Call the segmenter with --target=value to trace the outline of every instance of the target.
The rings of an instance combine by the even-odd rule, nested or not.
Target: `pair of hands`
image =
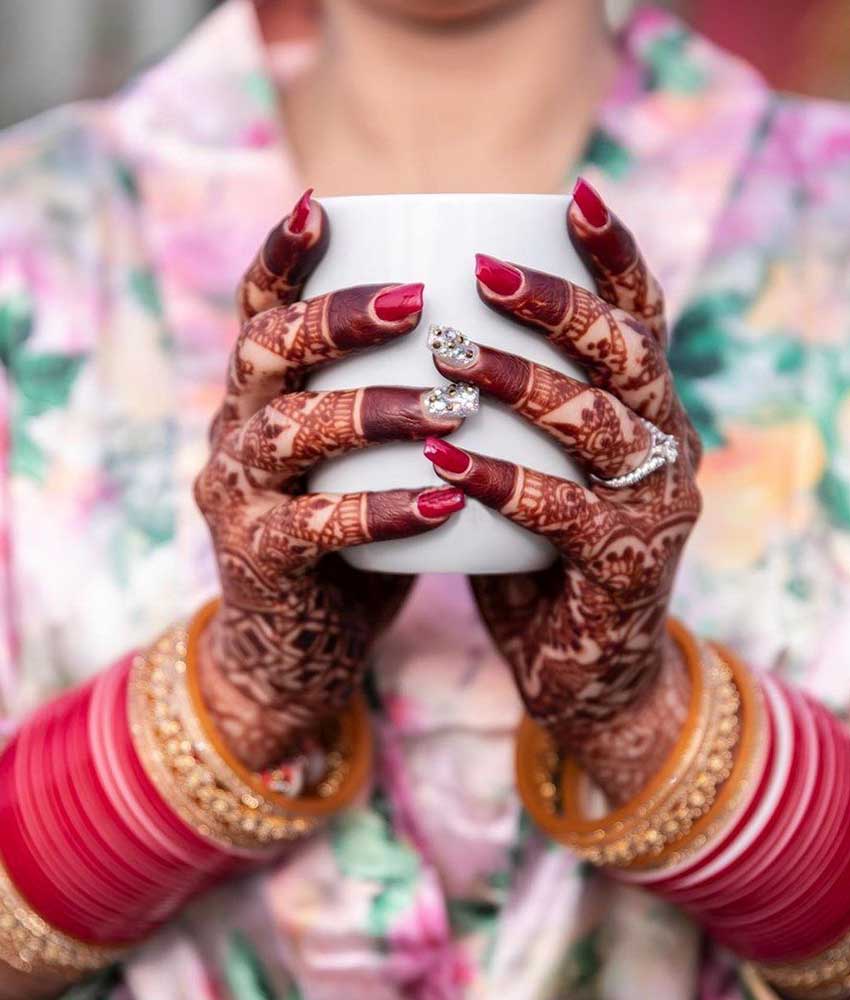
[[[434,363],[443,376],[472,383],[557,440],[590,473],[607,480],[640,466],[651,444],[641,416],[679,440],[679,459],[632,487],[614,490],[593,479],[589,488],[497,459],[461,451],[443,440],[460,421],[431,415],[423,404],[428,388],[381,387],[308,393],[302,387],[308,372],[325,363],[411,332],[421,316],[422,285],[359,286],[300,301],[303,284],[328,247],[328,223],[322,208],[306,194],[269,237],[239,287],[241,332],[230,360],[226,398],[211,427],[212,456],[196,481],[196,498],[212,532],[222,584],[222,606],[207,633],[202,658],[205,697],[226,739],[246,764],[257,769],[278,761],[297,735],[346,705],[362,676],[370,643],[403,603],[412,578],[357,572],[334,554],[345,546],[418,534],[442,525],[471,496],[551,541],[562,556],[550,569],[534,574],[474,577],[472,584],[484,621],[512,668],[528,712],[580,757],[615,800],[637,790],[675,738],[687,699],[685,675],[664,629],[678,559],[701,508],[694,477],[700,454],[698,439],[677,396],[665,355],[666,331],[662,296],[628,231],[585,182],[579,182],[565,222],[568,234],[596,282],[598,296],[561,278],[480,255],[475,270],[479,295],[487,305],[544,335],[587,372],[587,384],[514,355],[477,345],[462,369],[435,353]],[[376,442],[430,439],[425,452],[448,487],[336,495],[304,493],[303,476],[314,463]]]

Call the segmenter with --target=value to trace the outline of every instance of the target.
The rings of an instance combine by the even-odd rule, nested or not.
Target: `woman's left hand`
[[[531,574],[475,577],[473,585],[480,609],[497,644],[511,664],[528,712],[576,756],[615,802],[637,792],[665,758],[685,718],[688,696],[687,672],[664,628],[678,560],[701,509],[694,477],[701,453],[698,438],[677,396],[665,354],[666,332],[662,296],[629,232],[584,182],[580,182],[566,219],[569,236],[596,281],[598,296],[561,278],[479,255],[477,273],[479,295],[487,305],[544,335],[587,373],[587,384],[512,354],[473,346],[474,361],[459,367],[435,352],[435,365],[447,377],[471,382],[558,441],[589,474],[588,487],[490,457],[461,451],[444,441],[430,440],[425,450],[441,477],[520,525],[548,538],[562,556],[550,570]],[[641,417],[678,440],[678,458],[633,486],[612,489],[590,475],[610,480],[638,468],[647,456],[651,437]]]

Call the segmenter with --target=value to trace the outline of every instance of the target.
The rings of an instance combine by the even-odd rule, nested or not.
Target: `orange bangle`
[[[745,797],[754,791],[758,775],[762,773],[768,748],[768,741],[764,739],[766,716],[762,691],[742,661],[726,647],[712,642],[712,647],[731,671],[740,699],[739,715],[741,733],[730,775],[718,793],[710,810],[694,822],[687,834],[676,842],[665,847],[656,857],[637,860],[632,867],[650,867],[657,869],[675,866],[703,848],[722,833],[737,813]]]
[[[350,708],[337,719],[340,729],[339,742],[346,750],[344,768],[338,769],[339,779],[335,781],[326,780],[318,785],[318,795],[300,795],[295,798],[280,794],[270,789],[260,773],[251,771],[238,761],[223,741],[204,704],[200,690],[197,661],[197,653],[200,636],[218,609],[220,601],[212,600],[198,612],[189,624],[186,662],[187,670],[187,687],[193,710],[211,748],[241,782],[259,796],[280,811],[310,818],[325,818],[348,806],[362,788],[371,769],[372,757],[372,740],[367,708],[362,694],[355,697]]]
[[[128,703],[133,741],[146,773],[166,802],[197,834],[228,850],[255,856],[311,833],[328,817],[349,804],[365,784],[371,767],[372,745],[368,714],[361,696],[335,722],[333,738],[328,740],[328,771],[313,793],[290,797],[271,790],[260,774],[251,771],[238,761],[223,742],[202,701],[198,679],[198,639],[219,605],[214,600],[197,613],[188,628],[179,623],[167,630],[149,650],[136,658],[131,672]]]
[[[560,760],[548,733],[526,716],[521,723],[517,740],[516,765],[519,792],[529,812],[542,829],[592,863],[629,866],[649,856],[652,864],[670,844],[680,841],[712,807],[718,788],[731,774],[738,737],[740,700],[729,669],[714,653],[703,655],[694,637],[680,623],[670,620],[667,630],[684,655],[692,685],[687,719],[671,753],[657,775],[631,801],[600,818],[587,817],[581,808],[579,789],[581,773],[574,759]]]

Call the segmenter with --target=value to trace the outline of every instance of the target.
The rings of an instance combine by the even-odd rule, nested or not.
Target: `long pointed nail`
[[[422,516],[433,519],[442,518],[458,511],[465,506],[465,496],[462,491],[456,488],[445,488],[421,494],[417,500],[418,510]]]
[[[290,232],[297,235],[303,232],[307,223],[312,205],[312,195],[315,188],[308,188],[298,200],[289,216],[288,225]]]
[[[428,346],[434,355],[440,358],[446,365],[459,368],[467,368],[474,364],[478,358],[479,352],[478,346],[459,331],[448,326],[431,325],[428,335]]]
[[[580,176],[573,189],[572,196],[586,222],[591,226],[598,229],[604,228],[611,219],[607,208],[599,195],[591,185]]]
[[[506,296],[514,294],[522,284],[523,276],[516,268],[496,258],[479,252],[476,256],[476,278],[489,289],[496,294]]]
[[[480,396],[478,386],[459,382],[436,387],[425,394],[424,404],[428,413],[436,417],[463,418],[478,413],[480,402]]]
[[[394,322],[402,320],[422,310],[424,283],[412,283],[398,286],[381,293],[375,300],[374,305],[375,312],[380,319],[387,322]]]
[[[445,441],[435,437],[427,437],[423,451],[426,458],[439,468],[452,473],[464,473],[469,467],[471,460],[467,453]]]

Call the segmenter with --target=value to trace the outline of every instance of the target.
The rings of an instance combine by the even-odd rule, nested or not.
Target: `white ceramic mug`
[[[570,198],[564,195],[436,194],[332,197],[320,200],[330,220],[330,245],[327,254],[307,283],[305,297],[360,284],[424,281],[424,315],[414,332],[376,349],[358,353],[318,371],[307,383],[310,389],[339,389],[373,385],[435,386],[447,383],[435,369],[426,341],[430,324],[453,326],[474,341],[523,356],[581,379],[584,375],[550,344],[543,335],[502,317],[479,300],[474,273],[476,252],[482,252],[592,286],[587,272],[570,243],[565,220]],[[545,568],[555,556],[549,543],[470,498],[465,508],[436,530],[413,538],[379,542],[343,551],[351,565],[365,570],[404,573],[453,572],[472,574],[520,572]],[[459,446],[518,463],[568,479],[584,481],[583,473],[551,438],[482,393],[480,410],[448,438]],[[444,485],[423,455],[421,442],[381,444],[327,461],[314,470],[308,483],[311,491],[343,492]]]

